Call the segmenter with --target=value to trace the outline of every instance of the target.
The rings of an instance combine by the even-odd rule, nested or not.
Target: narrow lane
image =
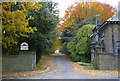
[[[90,78],[88,76],[81,72],[81,73],[76,71],[76,69],[75,71],[72,65],[74,63],[69,59],[67,58],[63,55],[55,55],[53,56],[54,60],[53,65],[53,69],[47,73],[39,75],[35,75],[30,77],[24,77],[27,78],[31,79],[29,78],[36,79],[83,79]]]
[[[27,76],[19,76],[11,77],[7,77],[7,79],[99,79],[97,78],[101,79],[101,78],[105,79],[109,79],[111,78],[110,77],[106,77],[97,75],[98,76],[91,77],[81,71],[76,71],[73,67],[74,62],[69,59],[69,58],[64,55],[52,55],[53,59],[52,68],[49,72],[42,74],[33,75],[29,76],[31,75]],[[110,79],[116,79],[117,79],[117,77],[113,77]]]

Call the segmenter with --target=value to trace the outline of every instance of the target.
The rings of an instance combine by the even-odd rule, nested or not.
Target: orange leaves
[[[107,20],[108,19],[113,15],[114,15],[114,14],[116,11],[117,10],[108,4],[103,3],[105,4],[97,2],[91,2],[91,6],[94,11],[94,14],[97,14],[95,13],[100,14],[99,18],[103,21]]]
[[[75,27],[73,26],[69,28],[75,29]]]
[[[103,21],[106,21],[108,19],[113,15],[114,15],[114,14],[116,11],[116,9],[109,5],[109,4],[97,2],[75,2],[73,5],[69,6],[65,12],[65,14],[62,20],[60,20],[64,23],[61,23],[60,27],[64,28],[69,27],[71,27],[71,25],[79,23],[79,20],[83,20],[89,17],[94,15],[94,17],[97,13],[98,14],[101,16],[97,17]]]
[[[86,74],[90,77],[93,77],[97,75],[109,77],[114,77],[112,76],[116,77],[114,76],[118,77],[119,76],[118,72],[119,74],[119,71],[115,71],[105,70],[94,70],[88,69],[84,69],[85,66],[78,65],[77,63],[74,63],[73,66],[74,69],[78,71],[82,72]]]

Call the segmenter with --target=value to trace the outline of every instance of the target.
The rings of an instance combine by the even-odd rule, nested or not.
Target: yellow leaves
[[[42,5],[36,2],[22,2],[21,1],[20,6],[23,10],[36,10],[42,7]]]
[[[20,10],[18,10],[13,13],[17,15],[18,15],[22,13],[22,11]]]
[[[20,36],[24,37],[28,37],[28,35],[24,34],[20,34]]]
[[[105,70],[92,70],[86,69],[82,66],[76,63],[74,63],[73,66],[74,69],[78,71],[82,72],[86,74],[90,77],[95,77],[97,75],[109,77],[114,77],[112,76],[116,77],[114,76],[118,77],[119,76],[118,72],[119,74],[119,71]]]
[[[35,27],[32,28],[34,29],[32,30],[37,31],[37,28]]]
[[[32,20],[34,19],[31,15],[28,19],[28,15],[27,14],[29,10],[36,10],[41,7],[41,4],[32,2],[20,2],[16,3],[19,5],[19,8],[15,10],[11,10],[13,9],[12,6],[17,4],[14,3],[16,2],[3,2],[2,5],[2,13],[3,11],[2,18],[3,21],[2,26],[3,24],[2,29],[6,31],[6,33],[4,33],[3,38],[3,45],[6,49],[10,44],[16,44],[15,40],[13,38],[22,36],[24,37],[28,37],[29,32],[30,33],[34,33],[33,32],[38,30],[36,29],[38,28],[34,27],[35,28],[29,27],[29,23],[28,21],[32,19]]]
[[[3,35],[2,40],[2,44],[6,49],[8,45],[9,46],[11,43],[16,44],[18,43],[14,41],[12,36],[6,36],[4,37]]]
[[[30,33],[33,33],[34,32],[33,28],[29,27],[29,30],[26,32]]]
[[[16,2],[2,2],[2,8],[6,9],[10,9],[12,5],[16,4],[14,3]]]
[[[42,5],[37,3],[33,3],[32,9],[33,8],[35,10],[36,10],[42,7]]]
[[[2,42],[2,46],[3,44],[4,48],[7,48],[7,43],[3,41]],[[2,40],[4,40],[3,38]]]
[[[31,16],[27,19],[31,20],[34,20],[34,17]]]

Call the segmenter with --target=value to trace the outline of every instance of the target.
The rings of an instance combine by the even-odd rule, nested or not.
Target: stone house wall
[[[111,27],[108,26],[110,25],[106,25],[107,26],[102,28],[102,30],[101,28],[99,32],[102,33],[100,32],[104,31],[105,35],[104,37],[100,38],[100,43],[103,39],[105,46],[105,51],[108,53],[112,53],[113,52],[112,47],[113,49],[112,44],[112,32],[110,31],[112,31]]]
[[[100,38],[100,43],[103,39],[104,40],[105,46],[105,52],[108,53],[113,53],[113,48],[112,35],[112,26],[115,28],[113,29],[114,31],[113,30],[114,36],[114,51],[116,48],[116,41],[120,41],[119,31],[120,33],[119,28],[120,25],[118,24],[106,24],[108,25],[104,25],[106,26],[100,29],[100,32],[103,31],[105,32],[105,36],[102,38]]]
[[[116,52],[116,41],[120,41],[120,33],[119,35],[120,29],[120,24],[111,24],[107,23],[109,24],[104,25],[104,27],[102,27],[99,31],[99,33],[103,32],[103,30],[105,35],[101,38],[99,38],[100,43],[102,41],[104,41],[105,47],[105,52],[104,53],[96,54],[96,57],[94,59],[94,64],[97,69],[104,70],[119,70],[119,67],[118,67],[120,64],[118,63],[119,59],[118,59],[120,56],[118,55],[114,55],[117,53],[114,53],[113,48],[114,45],[114,49]],[[112,27],[114,27],[113,29],[114,31],[113,30],[114,36],[114,44],[113,46],[112,37]]]

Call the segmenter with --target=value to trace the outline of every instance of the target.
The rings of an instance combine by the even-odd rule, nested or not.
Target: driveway
[[[79,71],[75,70],[73,66],[74,62],[72,61],[71,60],[71,59],[66,56],[62,54],[58,54],[60,55],[52,55],[53,58],[52,69],[47,72],[48,73],[34,75],[22,76],[18,76],[8,77],[5,78],[9,79],[103,79],[101,78],[106,79],[117,79],[117,77],[116,76],[112,77],[100,76],[101,75],[92,76],[92,77],[87,75],[87,74],[82,71]]]

